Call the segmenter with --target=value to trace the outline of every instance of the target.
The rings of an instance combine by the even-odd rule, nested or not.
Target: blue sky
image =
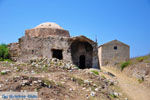
[[[131,57],[139,56],[144,55],[150,53],[150,0],[0,0],[0,43],[6,43],[17,42],[18,38],[22,37],[25,30],[33,28],[39,24],[45,22],[54,22],[58,24],[70,32],[71,36],[84,35],[88,37],[94,41],[97,35],[99,45],[108,42],[112,40],[117,39],[131,46]]]

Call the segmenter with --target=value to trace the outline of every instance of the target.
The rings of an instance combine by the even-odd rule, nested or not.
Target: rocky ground
[[[108,66],[104,66],[100,68],[103,70],[103,73],[108,73],[109,72],[115,75],[117,77],[115,78],[111,77],[110,79],[115,80],[117,80],[118,84],[118,85],[124,94],[126,94],[129,100],[150,100],[150,87],[144,84],[146,82],[142,81],[144,82],[139,82],[137,78],[133,77],[128,77],[130,76],[125,73],[121,71],[114,67]],[[109,77],[110,76],[106,76],[108,74],[105,74],[105,76],[105,77]]]
[[[48,59],[44,58],[46,59],[41,59],[31,60],[30,63],[26,63],[8,62],[6,61],[0,62],[0,91],[25,91],[30,92],[37,91],[39,96],[42,100],[128,100],[126,96],[122,92],[118,86],[118,82],[115,80],[105,77],[102,73],[104,72],[94,69],[85,69],[83,70],[68,62],[65,62],[61,60],[55,59]],[[106,74],[115,79],[114,75],[110,73],[104,73]]]
[[[130,65],[123,69],[125,70],[121,71],[126,74],[128,77],[132,77],[136,78],[139,82],[139,83],[143,84],[148,87],[150,87],[150,55],[145,55],[147,56],[143,56],[130,59]]]
[[[150,55],[146,55],[146,56],[137,57],[133,58],[126,62],[123,62],[122,62],[117,65],[111,66],[112,65],[106,66],[101,66],[101,71],[102,69],[103,73],[100,74],[104,74],[106,78],[106,74],[105,73],[110,73],[116,76],[116,78],[109,78],[112,80],[116,80],[118,83],[118,85],[123,92],[125,94],[126,94],[129,100],[150,100]],[[124,64],[126,63],[126,65],[123,69],[122,71],[121,67],[123,63]]]

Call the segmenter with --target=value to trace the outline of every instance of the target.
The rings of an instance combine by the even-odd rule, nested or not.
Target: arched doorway
[[[85,67],[85,59],[86,59],[84,55],[81,55],[79,58],[79,68],[84,69]]]
[[[71,47],[71,54],[73,63],[78,66],[78,67],[82,69],[87,68],[91,68],[92,67],[93,49],[92,45],[86,41],[84,41],[76,40],[72,42]]]

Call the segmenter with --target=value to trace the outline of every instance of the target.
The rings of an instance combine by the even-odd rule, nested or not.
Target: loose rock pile
[[[93,98],[97,99],[101,98],[104,100],[110,100],[115,97],[120,98],[120,94],[118,95],[116,91],[112,88],[110,88],[114,86],[115,82],[110,80],[106,78],[101,75],[99,70],[97,69],[78,69],[78,67],[70,62],[68,62],[54,58],[52,59],[43,58],[39,59],[34,59],[32,60],[28,63],[8,62],[0,62],[0,72],[2,73],[0,76],[0,91],[14,91],[18,92],[23,91],[34,91],[38,92],[39,97],[43,100],[51,100],[49,99],[58,100],[69,100],[92,100]]]
[[[30,60],[30,64],[33,66],[41,68],[44,67],[57,67],[65,69],[70,70],[78,69],[78,67],[70,62],[65,62],[65,61],[54,58],[50,59],[46,58],[42,58],[40,59],[36,59]]]

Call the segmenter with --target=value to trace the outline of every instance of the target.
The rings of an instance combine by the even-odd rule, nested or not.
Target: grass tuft
[[[80,78],[74,77],[73,75],[72,80],[76,82],[80,85],[83,85],[84,84],[84,80],[83,80]]]
[[[131,64],[131,61],[126,61],[128,62],[123,62],[120,67],[121,69],[122,72],[123,70],[123,69]]]
[[[108,95],[112,98],[117,98],[117,96],[113,94]]]
[[[99,75],[99,72],[95,70],[92,70],[91,72],[96,75]]]
[[[142,77],[143,78],[139,79],[138,80],[139,83],[143,83],[144,82],[144,78]]]
[[[148,59],[148,56],[142,56],[144,57],[139,57],[135,59],[139,62],[142,62],[147,59]]]

